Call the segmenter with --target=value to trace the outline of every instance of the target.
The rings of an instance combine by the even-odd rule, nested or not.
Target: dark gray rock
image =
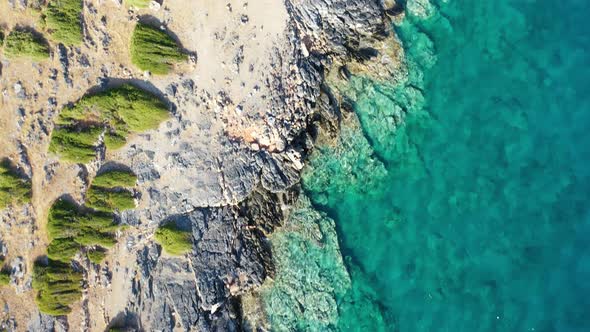
[[[58,55],[60,63],[62,68],[64,80],[69,87],[72,87],[72,80],[70,76],[69,69],[70,63],[68,57],[68,50],[63,44],[59,44],[58,47]]]
[[[54,317],[42,314],[38,314],[30,321],[26,331],[28,332],[45,331],[54,331],[55,321]]]
[[[210,208],[199,208],[189,213],[171,216],[163,222],[174,222],[181,227],[192,230],[194,244],[192,252],[184,257],[171,257],[163,254],[157,244],[146,245],[137,255],[138,272],[133,285],[133,293],[136,297],[130,301],[129,310],[137,316],[141,327],[146,330],[171,331],[175,326],[187,331],[240,331],[240,312],[238,304],[238,296],[262,283],[271,269],[270,250],[263,238],[265,231],[270,232],[277,226],[272,221],[278,222],[284,219],[283,211],[272,202],[282,200],[289,203],[295,195],[279,196],[266,192],[256,192],[245,202],[239,205]]]

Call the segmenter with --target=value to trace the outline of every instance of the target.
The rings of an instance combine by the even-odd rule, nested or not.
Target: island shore
[[[48,39],[51,56],[44,61],[2,58],[0,73],[2,92],[0,99],[0,158],[8,158],[31,180],[33,192],[31,203],[2,210],[0,230],[3,252],[11,269],[11,285],[0,288],[0,298],[8,309],[0,317],[8,330],[68,330],[103,331],[110,326],[149,330],[236,330],[268,326],[259,306],[242,307],[241,297],[247,296],[249,303],[257,303],[256,290],[276,272],[268,237],[287,220],[300,195],[299,176],[306,159],[318,139],[327,140],[339,129],[346,102],[328,86],[345,80],[351,75],[367,75],[381,80],[403,72],[403,50],[390,26],[391,19],[400,19],[404,12],[392,11],[393,3],[384,8],[380,1],[340,0],[237,1],[164,1],[139,10],[114,1],[84,1],[83,14],[83,42],[78,46],[66,46]],[[47,212],[55,200],[65,195],[83,205],[90,182],[102,167],[114,164],[127,165],[139,178],[135,194],[137,208],[119,213],[116,218],[129,227],[117,233],[118,240],[100,266],[77,256],[76,265],[84,274],[83,294],[68,316],[54,317],[38,313],[31,284],[34,261],[45,255],[48,243]],[[89,93],[117,86],[127,82],[152,93],[168,103],[172,116],[156,129],[132,135],[123,148],[111,151],[99,146],[97,158],[88,164],[67,163],[47,151],[57,114]],[[139,70],[130,62],[129,43],[134,26],[140,21],[155,24],[171,34],[190,57],[177,65],[169,75],[156,75]],[[193,251],[177,258],[164,253],[152,236],[159,225],[168,221],[187,226],[193,237]],[[23,25],[43,32],[39,12],[14,1],[0,4],[0,25],[5,33]],[[260,316],[245,325],[243,313]]]

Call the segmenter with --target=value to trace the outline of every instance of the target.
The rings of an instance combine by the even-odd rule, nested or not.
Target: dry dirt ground
[[[0,212],[0,238],[6,250],[7,263],[13,265],[22,259],[24,273],[9,286],[0,288],[0,309],[0,318],[26,322],[38,314],[33,300],[34,294],[30,285],[33,260],[45,253],[47,242],[45,227],[48,209],[58,197],[66,194],[83,203],[86,173],[93,175],[100,166],[99,161],[85,166],[65,163],[47,152],[53,120],[64,105],[74,102],[105,79],[129,80],[165,95],[171,83],[194,82],[193,93],[185,95],[186,101],[177,112],[182,118],[176,117],[162,124],[159,130],[133,137],[128,146],[149,146],[163,155],[174,146],[174,141],[190,141],[194,145],[213,152],[217,149],[215,137],[225,135],[272,148],[274,141],[271,128],[262,120],[269,105],[267,84],[273,53],[285,43],[287,14],[282,1],[272,0],[184,0],[164,1],[162,5],[140,10],[127,8],[115,0],[86,0],[83,13],[85,25],[83,46],[61,49],[51,41],[51,59],[34,63],[26,59],[8,59],[0,53],[0,158],[10,158],[32,179],[34,196],[30,205],[13,207]],[[134,259],[131,248],[136,244],[125,242],[126,234],[121,234],[121,239],[102,267],[107,266],[113,274],[112,283],[105,282],[103,268],[88,268],[89,287],[83,297],[89,300],[86,311],[79,302],[67,319],[71,330],[103,331],[110,319],[124,308]],[[171,75],[152,77],[131,66],[128,47],[132,30],[139,18],[158,22],[167,28],[194,57],[178,66]],[[0,0],[0,28],[6,32],[17,26],[32,27],[40,31],[39,13],[29,9],[20,8],[17,1]],[[160,181],[172,191],[181,192],[193,184],[178,181],[180,174],[165,172]],[[125,149],[104,156],[108,160],[126,163],[126,153]],[[132,228],[125,232],[136,234],[145,233],[144,241],[151,241],[148,229]],[[185,126],[180,137],[171,138],[165,134],[180,125]],[[66,52],[68,61],[67,67],[59,60]],[[138,207],[148,203],[139,198]],[[17,330],[26,330],[27,326],[17,326]]]

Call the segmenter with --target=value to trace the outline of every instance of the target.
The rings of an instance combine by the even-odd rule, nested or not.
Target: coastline
[[[12,267],[11,288],[0,291],[9,309],[2,318],[8,330],[102,330],[107,327],[172,330],[241,330],[239,299],[275,273],[267,237],[288,218],[290,206],[297,204],[300,170],[315,141],[333,138],[341,123],[340,98],[324,83],[328,76],[345,81],[350,74],[371,73],[383,78],[399,69],[400,48],[389,49],[394,34],[388,31],[389,20],[379,1],[286,1],[284,11],[278,18],[286,19],[285,25],[264,14],[273,7],[238,4],[203,7],[197,18],[182,12],[182,3],[126,12],[119,4],[84,4],[85,43],[80,47],[66,48],[57,44],[49,61],[36,65],[36,75],[23,81],[17,73],[29,70],[25,61],[5,61],[2,65],[2,81],[10,89],[2,98],[3,121],[0,126],[7,133],[0,142],[5,154],[32,178],[35,193],[31,204],[19,210],[2,211],[2,240]],[[33,260],[42,255],[47,243],[45,231],[46,211],[55,199],[67,193],[77,202],[84,202],[89,181],[107,160],[128,163],[139,179],[138,208],[117,216],[130,230],[119,235],[119,241],[102,267],[78,258],[86,280],[82,301],[74,306],[71,315],[55,318],[37,312],[30,284]],[[127,81],[155,93],[172,105],[173,118],[154,132],[134,136],[128,146],[118,152],[104,152],[91,165],[63,165],[45,151],[58,110],[90,91],[117,85]],[[177,36],[185,48],[196,54],[196,63],[183,64],[173,76],[160,79],[132,69],[125,54],[126,36],[135,22],[147,18],[158,21]],[[151,236],[158,224],[171,220],[191,227],[195,250],[185,258],[166,257]],[[35,13],[17,6],[4,9],[19,14],[2,23],[5,29],[16,25],[23,16],[35,27]],[[204,22],[192,31],[182,30],[192,20]],[[229,15],[232,19],[229,29],[215,19]],[[21,229],[22,237],[13,237],[15,228]]]
[[[405,23],[396,24],[396,31],[404,43],[409,82],[398,87],[372,80],[351,80],[352,88],[347,91],[358,120],[354,126],[341,126],[339,143],[318,146],[306,164],[302,181],[309,198],[336,221],[339,243],[352,285],[351,297],[337,300],[339,318],[333,330],[460,331],[581,331],[590,328],[590,322],[581,310],[588,301],[588,247],[581,244],[588,231],[589,180],[587,166],[588,81],[587,58],[589,39],[578,34],[578,28],[571,22],[584,22],[583,13],[589,5],[566,0],[557,8],[549,0],[533,4],[511,1],[500,4],[440,0],[428,7],[426,1],[407,1]],[[293,261],[300,258],[299,248],[292,248]],[[319,318],[320,323],[335,322],[329,315]],[[568,19],[547,22],[557,15]],[[298,301],[290,302],[296,313]]]
[[[344,263],[334,222],[322,206],[312,202],[303,188],[299,187],[299,197],[289,208],[288,216],[269,238],[272,246],[273,259],[278,270],[263,283],[262,287],[245,296],[242,309],[245,313],[247,330],[275,330],[280,331],[303,330],[338,330],[346,327],[339,322],[339,310],[355,310],[354,299],[346,299],[350,292],[369,292],[373,290],[352,288],[350,276],[354,267]],[[392,4],[388,9],[383,9],[382,25],[356,42],[357,50],[348,49],[349,55],[331,59],[330,66],[325,69],[325,78],[321,83],[316,111],[307,130],[311,141],[306,149],[307,153],[302,172],[306,171],[309,158],[315,158],[315,149],[339,149],[342,154],[351,153],[361,158],[366,157],[360,150],[347,150],[348,140],[364,140],[359,120],[353,109],[354,89],[348,87],[353,79],[358,80],[366,79],[375,82],[391,82],[392,86],[401,85],[408,80],[403,48],[393,29],[393,22],[400,23],[404,21],[404,11],[401,5]],[[387,324],[382,317],[373,316],[367,317],[366,330],[387,330]],[[370,174],[374,169],[377,173],[384,171],[377,163],[364,169]],[[340,307],[345,301],[352,301],[347,309]],[[366,301],[365,306],[370,309],[374,304]],[[328,178],[339,174],[323,174]],[[378,313],[379,309],[375,307],[374,314]],[[333,181],[322,177],[326,181]]]

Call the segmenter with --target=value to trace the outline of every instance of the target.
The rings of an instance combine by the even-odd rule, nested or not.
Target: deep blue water
[[[356,78],[349,88],[355,91],[355,109],[363,130],[344,130],[341,147],[319,147],[304,176],[304,185],[312,200],[335,219],[342,249],[352,281],[352,289],[339,299],[340,331],[526,331],[557,332],[590,331],[590,19],[590,0],[506,0],[502,1],[454,0],[435,2],[428,19],[410,14],[404,23],[395,27],[406,48],[410,76],[407,83],[397,86]],[[391,123],[400,118],[404,121],[393,130]],[[417,1],[408,0],[409,7]]]

